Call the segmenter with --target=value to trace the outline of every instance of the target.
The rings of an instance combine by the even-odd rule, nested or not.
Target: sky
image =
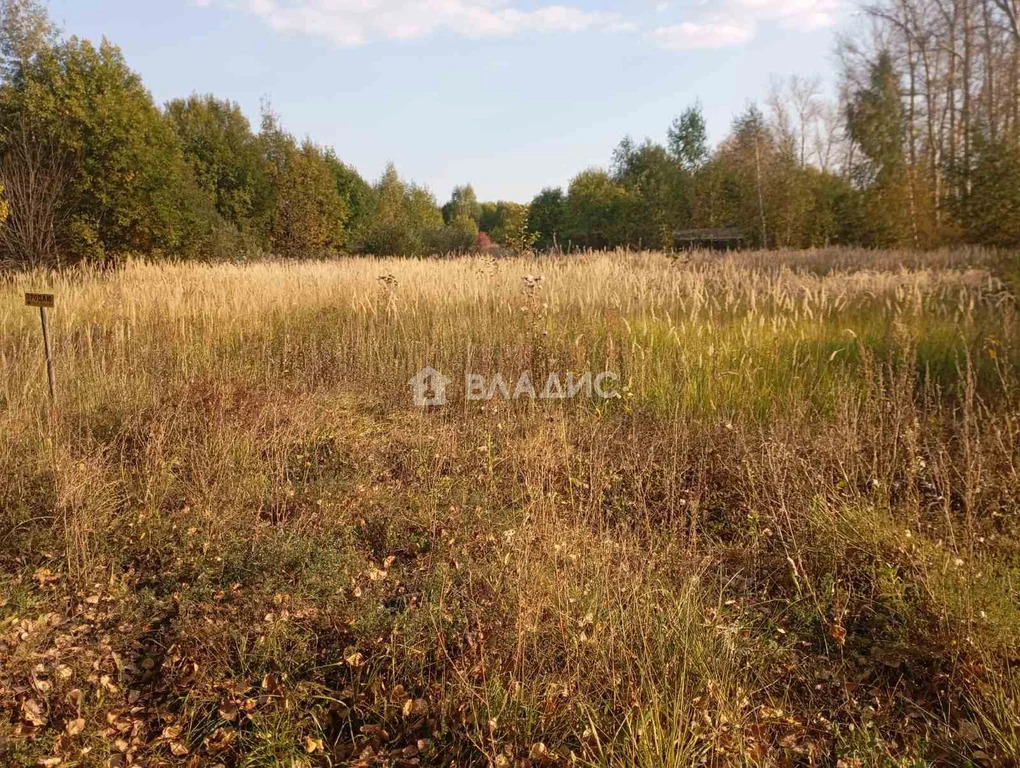
[[[712,141],[723,139],[735,115],[767,94],[771,77],[816,76],[834,83],[833,34],[850,16],[849,0],[50,0],[50,12],[66,33],[116,43],[159,103],[197,92],[237,101],[256,127],[261,103],[267,99],[290,133],[334,147],[341,158],[372,182],[392,160],[403,177],[425,185],[444,203],[455,185],[472,183],[480,199],[527,202],[545,186],[566,186],[574,175],[588,167],[609,165],[612,150],[625,135],[663,141],[672,118],[694,102],[702,104]]]

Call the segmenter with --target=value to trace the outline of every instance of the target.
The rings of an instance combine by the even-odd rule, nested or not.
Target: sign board
[[[54,308],[55,304],[54,294],[32,293],[25,293],[25,300],[26,306],[46,308]]]

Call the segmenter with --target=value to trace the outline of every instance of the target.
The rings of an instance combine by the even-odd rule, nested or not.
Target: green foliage
[[[485,202],[480,205],[479,230],[491,235],[502,227],[502,223],[505,210],[501,203]]]
[[[904,165],[903,144],[906,133],[906,127],[897,75],[889,51],[883,51],[870,69],[868,86],[856,92],[847,107],[847,128],[850,136],[857,144],[869,162],[858,165],[858,171],[868,175],[866,180],[882,180],[896,175]]]
[[[193,95],[188,98],[171,101],[164,112],[179,140],[200,187],[214,202],[218,214],[238,231],[251,236],[261,245],[267,246],[272,194],[269,169],[262,154],[257,138],[238,104],[208,96]]]
[[[359,250],[362,236],[369,227],[375,202],[375,193],[371,185],[353,168],[343,163],[332,148],[326,148],[324,152],[324,158],[331,170],[339,194],[346,203],[347,211],[344,245],[348,250]]]
[[[476,222],[470,217],[461,215],[438,229],[433,229],[426,238],[426,247],[429,252],[443,254],[470,252],[475,247],[479,231]]]
[[[667,249],[672,247],[675,230],[686,227],[690,220],[691,196],[691,174],[661,146],[648,141],[636,146],[628,137],[619,146],[614,154],[614,181],[628,193],[629,204],[625,220],[624,244]]]
[[[862,191],[856,236],[860,243],[873,246],[886,246],[918,242],[919,234],[916,228],[922,196],[916,180],[918,170],[909,168],[904,152],[907,125],[896,72],[890,52],[883,50],[870,68],[867,86],[854,93],[846,109],[846,123],[849,136],[859,148],[865,159],[854,167],[855,182]]]
[[[717,155],[708,160],[692,177],[691,214],[692,225],[715,228],[732,225],[735,221],[733,199],[730,188],[732,182],[721,156]]]
[[[482,209],[472,186],[470,184],[454,188],[450,201],[442,208],[444,223],[451,224],[458,220],[470,219],[475,223],[476,229],[481,219]]]
[[[693,219],[704,227],[737,226],[755,244],[779,247],[815,247],[850,241],[853,235],[849,223],[859,204],[857,194],[847,179],[800,165],[792,144],[770,130],[761,111],[752,106],[735,121],[732,135],[722,145],[714,157],[695,174],[694,184],[696,188]]]
[[[720,148],[718,154],[719,168],[724,176],[722,181],[729,223],[737,225],[759,248],[776,244],[777,202],[770,193],[782,191],[782,184],[776,172],[782,161],[780,149],[768,130],[763,113],[752,104],[746,111],[735,119],[732,134]]]
[[[21,67],[55,44],[57,40],[57,28],[50,19],[45,7],[35,0],[0,0],[0,71],[5,79],[11,79],[17,74]]]
[[[532,202],[529,207],[528,227],[535,237],[535,245],[540,249],[548,249],[561,244],[562,235],[568,228],[566,198],[561,188],[546,188]]]
[[[517,252],[526,252],[534,246],[539,234],[530,230],[530,214],[528,205],[505,201],[499,201],[495,203],[482,203],[480,209],[479,231],[486,233],[497,243]]]
[[[417,255],[425,252],[430,242],[434,242],[444,225],[442,214],[430,192],[413,184],[406,183],[401,180],[394,166],[390,164],[375,188],[375,203],[370,225],[363,243],[364,252],[381,255]]]
[[[275,251],[287,256],[323,255],[341,249],[344,242],[344,223],[347,217],[347,204],[338,189],[332,167],[319,147],[307,141],[299,148],[293,148],[287,154],[281,168],[275,174],[275,203],[272,219],[272,243]]]
[[[6,128],[19,123],[74,161],[64,192],[65,225],[57,236],[77,258],[115,260],[132,251],[142,253],[184,251],[194,247],[212,225],[212,211],[203,208],[201,196],[195,194],[196,182],[170,124],[163,119],[137,75],[128,68],[119,49],[106,41],[97,49],[91,43],[72,38],[24,62],[16,78],[0,91],[0,113]]]
[[[568,190],[567,215],[569,240],[576,246],[587,248],[605,248],[624,243],[627,226],[626,216],[630,202],[627,191],[617,184],[607,171],[600,169],[589,169],[576,176],[571,182]]]
[[[822,247],[835,244],[853,243],[854,233],[849,224],[849,214],[856,202],[857,193],[846,178],[823,172],[809,166],[799,171],[802,181],[807,187],[810,197],[809,206],[802,221],[802,228],[800,234],[800,244],[813,247]]]
[[[529,231],[529,206],[522,204],[504,202],[500,203],[503,213],[500,227],[490,234],[497,242],[518,253],[525,253],[533,247],[536,238],[535,234]]]
[[[685,171],[692,174],[706,163],[710,156],[706,125],[700,103],[685,110],[672,124],[668,132],[668,140],[669,152]]]
[[[432,231],[426,238],[426,246],[429,251],[440,253],[458,253],[470,251],[474,248],[479,231],[479,223],[482,217],[482,206],[479,202],[472,186],[468,185],[454,188],[450,200],[441,211],[444,226]]]
[[[1008,142],[994,141],[979,133],[974,144],[975,164],[971,178],[971,191],[966,201],[965,223],[968,240],[1006,247],[1020,247],[1020,147]]]
[[[22,264],[61,263],[64,259],[115,262],[132,253],[173,257],[232,258],[268,250],[294,257],[343,251],[411,255],[472,250],[480,231],[511,250],[636,247],[672,249],[679,229],[737,227],[757,247],[805,247],[831,244],[926,247],[957,240],[1011,247],[1020,242],[1020,149],[1016,129],[979,115],[967,128],[963,164],[957,156],[944,160],[911,138],[910,114],[893,54],[880,50],[844,96],[846,153],[818,150],[826,169],[841,155],[845,167],[837,174],[809,166],[805,146],[808,122],[821,119],[808,102],[793,103],[802,123],[799,136],[780,98],[770,102],[770,120],[753,105],[734,121],[730,135],[712,152],[700,104],[685,109],[668,127],[666,144],[624,139],[613,154],[610,170],[590,169],[573,178],[568,190],[546,189],[527,206],[505,201],[480,203],[471,184],[457,187],[441,210],[429,190],[401,180],[392,167],[372,186],[331,149],[295,141],[267,106],[256,134],[238,105],[209,95],[175,99],[161,112],[114,44],[62,39],[39,0],[0,0],[0,171],[12,208],[0,241],[0,258]]]

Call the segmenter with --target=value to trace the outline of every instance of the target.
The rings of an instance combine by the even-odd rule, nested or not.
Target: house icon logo
[[[431,367],[426,367],[408,382],[411,388],[415,406],[424,408],[445,406],[447,401],[446,396],[446,389],[452,380],[446,377],[440,372]]]

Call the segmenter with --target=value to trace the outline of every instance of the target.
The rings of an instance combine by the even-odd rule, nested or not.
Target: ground
[[[991,252],[897,253],[835,251],[719,255],[606,254],[564,258],[387,260],[201,265],[132,263],[119,272],[16,275],[0,285],[0,763],[4,765],[377,766],[1014,765],[1020,755],[1020,554],[1020,337],[1015,300]],[[604,371],[620,376],[616,398],[468,400],[463,375],[535,380]],[[38,313],[22,303],[26,290],[52,290],[57,402],[49,406]],[[445,407],[415,408],[409,381],[428,365],[452,379]]]

